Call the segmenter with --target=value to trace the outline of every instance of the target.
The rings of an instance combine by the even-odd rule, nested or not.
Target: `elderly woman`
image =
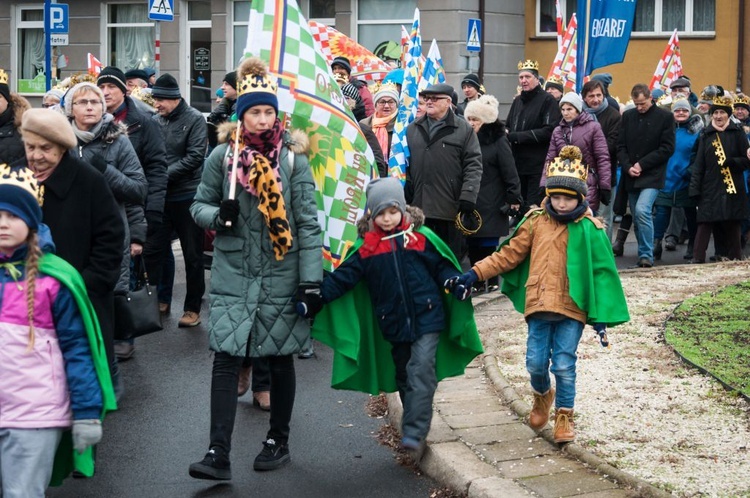
[[[472,265],[496,251],[501,237],[509,234],[509,214],[519,210],[522,203],[520,183],[505,127],[498,117],[498,102],[494,96],[484,95],[475,100],[468,102],[464,111],[464,116],[477,134],[481,148],[483,168],[479,194],[477,199],[476,208],[482,219],[482,224],[478,232],[467,237],[469,259]],[[499,277],[495,276],[486,282],[478,282],[475,286],[479,291],[496,290],[499,284]]]
[[[542,175],[541,186],[545,187],[547,165],[558,156],[565,145],[576,145],[582,153],[584,163],[588,168],[588,193],[586,197],[592,210],[596,213],[599,209],[600,202],[605,205],[609,204],[611,197],[611,162],[607,142],[601,127],[591,114],[583,112],[583,101],[579,95],[573,92],[569,92],[562,97],[559,103],[562,116],[560,124],[554,129],[546,158]]]
[[[716,239],[715,243],[726,249],[728,259],[738,260],[742,258],[741,239],[741,222],[748,217],[747,195],[744,183],[743,171],[750,167],[747,150],[748,146],[747,138],[740,125],[731,120],[733,105],[732,98],[725,95],[714,98],[709,110],[710,121],[698,139],[698,150],[693,164],[689,188],[689,196],[698,203],[697,227],[692,263],[704,263],[707,249],[712,230]]]
[[[46,109],[30,109],[24,113],[21,126],[27,166],[33,171],[38,182],[44,186],[43,221],[50,229],[56,254],[72,265],[82,276],[101,327],[105,348],[110,365],[114,365],[113,337],[114,333],[114,289],[121,271],[122,245],[125,236],[124,225],[113,195],[104,177],[69,151],[75,148],[77,141],[74,132],[66,119],[61,113]]]
[[[374,133],[384,157],[387,159],[390,155],[392,136],[393,130],[398,113],[399,101],[399,94],[394,84],[384,84],[379,87],[374,96],[375,111],[373,115],[367,117],[359,122],[370,127]]]
[[[237,407],[238,375],[245,358],[267,357],[271,372],[270,425],[263,447],[253,463],[254,470],[273,470],[290,461],[288,441],[296,388],[296,379],[293,355],[299,353],[310,336],[309,323],[295,312],[295,295],[319,295],[319,285],[322,280],[322,239],[318,223],[314,181],[306,154],[308,139],[303,133],[287,134],[278,116],[277,83],[259,58],[247,58],[238,68],[237,80],[241,90],[236,107],[239,125],[230,124],[232,131],[228,143],[217,146],[206,161],[200,184],[190,211],[199,227],[216,230],[210,289],[209,346],[215,353],[212,373],[210,439],[209,450],[203,460],[190,465],[189,474],[196,479],[231,480],[230,458],[231,442]],[[234,198],[229,198],[230,186],[237,189]]]
[[[15,93],[11,93],[8,83],[8,76],[4,70],[0,69],[0,163],[5,163],[9,164],[24,157],[24,149],[19,128],[21,124],[23,114],[26,110],[31,108],[29,102],[23,97]]]
[[[62,100],[64,93],[60,90],[53,88],[44,94],[42,101],[42,108],[52,108],[56,106],[59,106]]]

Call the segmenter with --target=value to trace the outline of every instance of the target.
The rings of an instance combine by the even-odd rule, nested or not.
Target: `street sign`
[[[481,19],[469,18],[467,37],[467,43],[466,47],[469,52],[481,52]]]
[[[49,17],[48,21],[49,31],[50,34],[65,34],[69,32],[69,10],[67,4],[51,4],[49,11]]]
[[[50,44],[53,46],[65,46],[69,45],[69,36],[66,32],[65,34],[50,34]]]
[[[170,22],[174,20],[174,0],[149,0],[148,18],[151,20],[160,21],[166,21]]]

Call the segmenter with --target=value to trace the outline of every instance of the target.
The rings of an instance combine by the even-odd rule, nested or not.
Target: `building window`
[[[108,4],[108,18],[107,29],[109,53],[106,61],[101,61],[106,65],[114,65],[125,71],[136,68],[154,67],[155,57],[155,32],[154,23],[148,19],[148,6],[146,2],[137,4]]]
[[[413,21],[414,11],[417,6],[417,0],[358,0],[357,42],[385,61],[395,63],[400,61],[401,25],[410,31]]]
[[[31,80],[40,75],[44,75],[45,69],[45,43],[43,17],[44,11],[42,6],[37,7],[19,7],[17,27],[18,53],[18,74],[17,79],[26,79]]]
[[[633,31],[633,35],[670,35],[676,28],[680,34],[711,35],[715,33],[715,20],[716,0],[637,0]],[[537,36],[556,36],[556,19],[555,0],[537,0]],[[567,22],[576,10],[577,0],[560,0],[562,15]]]

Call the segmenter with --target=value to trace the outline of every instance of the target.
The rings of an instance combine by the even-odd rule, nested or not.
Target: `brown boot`
[[[270,391],[261,391],[259,392],[253,392],[253,405],[258,408],[264,411],[270,411],[271,407],[270,398]]]
[[[571,408],[561,408],[556,409],[555,416],[554,433],[553,437],[555,442],[559,444],[571,442],[575,439],[574,424],[573,416],[575,411]]]
[[[536,431],[540,430],[548,423],[549,419],[550,409],[555,398],[555,390],[551,388],[545,393],[543,395],[536,392],[533,393],[534,401],[532,409],[529,416],[529,424],[532,429]]]
[[[250,377],[252,368],[251,366],[246,367],[242,366],[239,372],[238,393],[238,397],[242,396],[249,390],[251,383]]]

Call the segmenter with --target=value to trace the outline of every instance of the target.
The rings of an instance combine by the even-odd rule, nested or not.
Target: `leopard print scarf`
[[[263,215],[268,228],[276,260],[281,261],[292,245],[292,238],[285,203],[282,194],[282,185],[279,169],[279,160],[282,146],[283,128],[278,118],[272,128],[259,133],[251,133],[243,129],[241,137],[236,180],[249,194],[259,198],[258,209]],[[233,151],[237,133],[236,129],[232,134],[229,145]],[[228,169],[230,176],[234,158],[231,152],[228,159]]]

